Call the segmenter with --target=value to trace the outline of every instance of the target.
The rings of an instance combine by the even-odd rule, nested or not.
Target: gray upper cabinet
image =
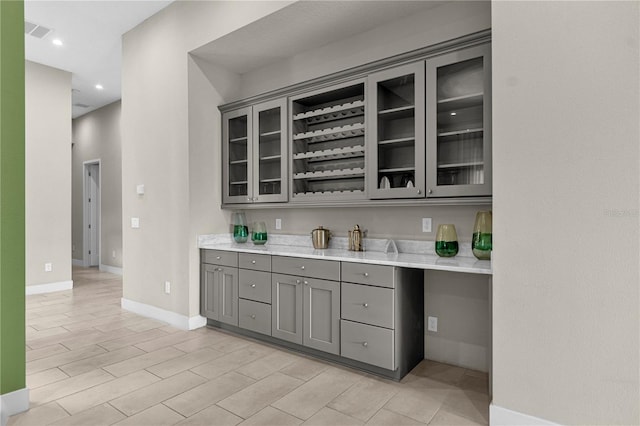
[[[340,283],[332,281],[313,279],[306,279],[304,282],[303,292],[304,304],[303,311],[304,315],[303,322],[303,344],[308,347],[335,354],[340,354]]]
[[[426,59],[427,151],[427,186],[428,196],[439,197],[484,196],[491,195],[491,78],[490,45],[486,44]]]
[[[367,81],[368,89],[367,93],[368,179],[369,197],[374,199],[391,198],[425,198],[425,92],[424,87],[425,77],[424,62],[420,61],[370,74]]]
[[[254,203],[286,201],[288,193],[286,129],[286,99],[282,98],[224,113],[223,118],[223,203]]]
[[[290,98],[291,126],[291,201],[330,200],[352,200],[365,199],[365,124],[364,79],[325,88]]]

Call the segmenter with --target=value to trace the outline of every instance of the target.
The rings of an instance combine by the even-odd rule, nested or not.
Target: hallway
[[[488,424],[487,374],[425,360],[399,383],[383,379],[255,341],[207,328],[190,331],[182,331],[157,321],[139,316],[121,309],[122,283],[121,277],[91,268],[73,268],[74,290],[28,296],[26,304],[27,330],[27,385],[30,390],[31,408],[28,412],[11,417],[7,425],[237,425],[421,425]]]

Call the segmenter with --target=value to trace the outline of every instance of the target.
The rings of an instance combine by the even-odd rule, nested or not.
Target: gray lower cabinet
[[[299,344],[303,343],[302,330],[302,312],[303,306],[302,287],[304,278],[274,273],[272,276],[272,336],[278,338],[291,342]]]
[[[208,318],[233,325],[238,325],[238,267],[218,265],[202,263],[201,289],[202,293],[201,310],[202,315]]]
[[[315,279],[304,279],[303,294],[303,345],[326,352],[336,354],[340,353],[340,282]]]

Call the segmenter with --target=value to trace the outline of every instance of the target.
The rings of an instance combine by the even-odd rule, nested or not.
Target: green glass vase
[[[477,212],[473,230],[472,243],[472,251],[475,257],[481,260],[491,260],[492,242],[492,215],[491,211],[480,211]]]
[[[458,252],[459,247],[458,242],[457,233],[454,224],[442,224],[438,226],[436,238],[435,247],[436,254],[442,257],[454,257]]]
[[[233,213],[232,219],[233,225],[233,238],[236,243],[243,243],[247,242],[249,236],[248,227],[246,223],[246,218],[244,212],[239,211]]]

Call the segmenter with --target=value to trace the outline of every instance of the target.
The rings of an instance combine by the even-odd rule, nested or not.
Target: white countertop
[[[306,237],[302,240],[296,236],[269,236],[270,240],[264,245],[255,245],[250,241],[242,244],[233,242],[229,234],[217,235],[203,235],[198,238],[198,247],[202,249],[211,249],[251,253],[340,261],[394,266],[430,270],[436,270],[491,275],[492,273],[491,261],[478,259],[460,254],[454,257],[446,258],[440,257],[435,254],[415,252],[388,252],[373,250],[356,252],[337,247],[325,249],[314,249],[311,245],[310,238]],[[429,246],[429,242],[411,242],[416,243]],[[309,247],[299,243],[308,240]],[[398,246],[407,246],[406,241],[404,243],[398,242]],[[471,250],[461,250],[461,252],[467,253]]]

